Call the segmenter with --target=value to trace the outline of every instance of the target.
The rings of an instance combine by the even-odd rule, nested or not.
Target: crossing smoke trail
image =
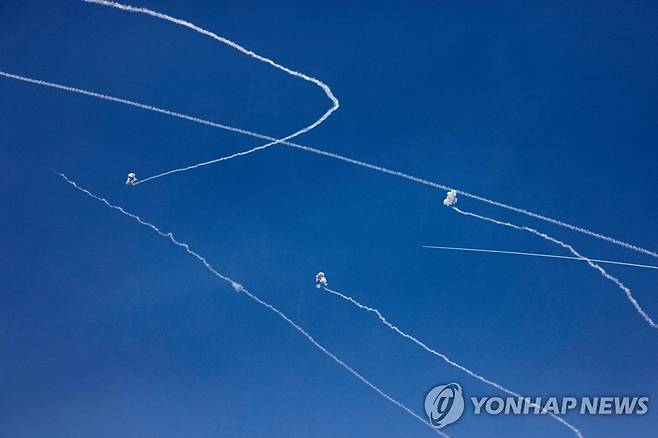
[[[658,326],[648,314],[643,310],[630,291],[622,282],[615,277],[611,275],[597,264],[590,259],[582,255],[578,252],[570,245],[565,243],[546,234],[529,227],[516,225],[511,223],[497,220],[492,218],[461,210],[453,205],[452,209],[463,215],[473,217],[485,221],[523,231],[526,231],[536,235],[546,240],[554,243],[566,249],[579,259],[586,262],[591,267],[603,276],[617,285],[622,290],[637,312],[652,328],[658,328]]]
[[[516,255],[538,257],[562,259],[586,261],[580,258],[550,254],[533,253],[513,251],[486,249],[474,248],[454,247],[442,246],[422,245],[422,248],[448,250],[469,252],[492,253],[497,254]],[[619,265],[633,267],[658,270],[658,266],[632,263],[606,260],[596,259],[589,259],[594,262]]]
[[[320,87],[333,104],[321,117],[311,124],[281,139],[273,139],[268,143],[233,156],[235,157],[245,155],[258,151],[301,135],[313,129],[322,123],[334,112],[339,108],[340,104],[328,85],[317,79],[286,67],[243,47],[232,41],[184,20],[145,8],[126,5],[117,2],[102,0],[82,0],[89,3],[106,6],[129,12],[144,14],[182,26],[209,37],[259,61],[266,63],[288,74],[312,83]],[[169,175],[224,161],[230,158],[220,158],[164,172],[142,180],[141,183]]]
[[[455,190],[462,196],[470,198],[556,225],[618,245],[627,249],[658,258],[658,253],[571,224],[493,200],[445,185],[411,175],[406,173],[334,153],[288,141],[281,141],[280,144],[303,151],[342,161],[347,163],[404,179],[440,190]],[[197,117],[122,98],[115,97],[100,93],[15,74],[0,70],[0,76],[24,82],[96,98],[174,117],[203,125],[273,142],[276,142],[276,138],[255,132],[218,123]]]
[[[172,243],[183,249],[190,255],[203,264],[205,268],[218,278],[230,284],[236,292],[244,294],[257,303],[271,311],[295,329],[317,348],[362,382],[388,401],[394,404],[426,425],[433,431],[439,435],[449,438],[448,435],[432,427],[430,423],[415,413],[402,403],[391,397],[344,362],[317,341],[300,326],[275,307],[252,293],[239,283],[217,271],[205,258],[190,248],[188,244],[177,240],[171,232],[165,233],[154,225],[127,211],[121,207],[111,203],[106,199],[93,193],[82,187],[62,173],[57,174],[77,190],[94,199],[101,202],[111,209],[115,210],[157,233],[162,237],[168,238]]]
[[[288,68],[243,47],[229,40],[186,21],[144,8],[135,7],[104,0],[84,0],[85,2],[107,6],[130,12],[146,14],[190,29],[212,38],[258,60],[296,77],[309,81],[320,87],[332,102],[333,106],[314,123],[286,137],[279,139],[250,131],[213,122],[196,117],[124,99],[76,88],[0,71],[1,76],[35,84],[81,94],[160,113],[217,128],[223,129],[257,138],[268,140],[267,144],[239,153],[235,157],[245,155],[278,144],[284,144],[291,147],[328,157],[373,170],[392,175],[435,188],[443,190],[456,190],[460,195],[522,214],[592,236],[653,257],[658,258],[658,253],[595,232],[535,213],[437,183],[397,171],[315,148],[286,141],[315,128],[339,108],[339,102],[328,86],[319,80]],[[230,158],[224,157],[164,172],[141,181],[150,180],[223,161]]]
[[[501,208],[505,209],[572,230],[621,246],[625,248],[658,258],[658,253],[621,241],[617,239],[594,232],[587,229],[569,224],[565,222],[535,213],[477,195],[458,189],[401,172],[347,157],[308,146],[292,143],[284,143],[285,145],[309,152],[339,160],[362,167],[398,177],[427,186],[447,191],[454,190],[462,196],[466,197]]]
[[[375,314],[382,323],[399,335],[409,340],[422,348],[426,351],[440,358],[448,364],[458,369],[476,379],[505,393],[520,399],[524,399],[529,406],[535,408],[541,408],[529,399],[493,381],[488,379],[456,362],[452,360],[444,354],[433,349],[413,336],[405,332],[390,322],[382,314],[379,310],[362,304],[353,298],[327,287],[323,287],[322,289],[351,303],[357,307],[368,312]],[[570,423],[558,416],[542,408],[542,411],[568,428],[576,434],[579,438],[583,438],[582,432]]]

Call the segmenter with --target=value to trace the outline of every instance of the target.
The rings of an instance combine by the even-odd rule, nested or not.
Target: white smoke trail
[[[442,190],[456,190],[460,195],[515,212],[597,238],[652,257],[658,258],[658,253],[622,241],[599,233],[526,210],[509,205],[438,183],[421,178],[402,172],[351,158],[324,150],[287,141],[282,141],[279,143],[290,147],[344,162],[408,180],[416,183]],[[197,117],[133,101],[96,92],[19,75],[0,70],[0,76],[42,86],[92,97],[166,115],[180,119],[261,139],[276,142],[276,138],[243,129],[217,123]]]
[[[565,243],[546,234],[529,227],[516,225],[511,223],[497,220],[492,218],[461,210],[453,205],[452,209],[463,215],[473,217],[485,221],[519,230],[526,231],[536,235],[546,240],[554,243],[566,249],[579,259],[585,261],[591,267],[597,271],[606,278],[616,284],[622,290],[637,312],[652,328],[658,328],[658,326],[648,314],[643,310],[630,291],[622,282],[615,277],[611,275],[597,264],[590,259],[582,255],[578,252],[570,245]]]
[[[582,259],[577,257],[573,257],[551,254],[533,253],[513,251],[499,250],[474,248],[454,247],[442,246],[422,245],[422,248],[460,251],[471,252],[490,253],[512,255],[516,255],[538,257],[563,259],[585,261]],[[615,261],[596,259],[591,258],[591,261],[599,263],[613,264],[618,265],[658,270],[658,266]]]
[[[327,287],[323,287],[322,289],[351,303],[361,309],[376,315],[382,323],[399,335],[409,340],[422,348],[426,351],[440,358],[448,364],[460,370],[476,379],[509,395],[516,397],[524,400],[523,396],[495,382],[484,377],[477,373],[454,361],[444,354],[433,349],[415,337],[405,332],[390,322],[382,314],[379,310],[362,304],[353,298],[337,291],[331,289]],[[544,412],[574,432],[579,438],[583,437],[581,431],[567,421],[552,413],[542,409],[542,412]],[[529,398],[525,400],[533,409],[541,407],[531,402]]]
[[[447,191],[456,190],[460,195],[522,214],[621,246],[625,248],[657,258],[658,253],[595,232],[535,213],[460,190],[408,174],[334,153],[288,141],[281,141],[280,144],[301,150],[341,161],[382,173],[391,175],[434,188]],[[276,138],[243,129],[221,124],[197,117],[141,103],[123,98],[119,98],[96,92],[19,75],[0,70],[0,76],[42,86],[97,98],[104,100],[154,112],[200,124],[274,142]]]
[[[372,383],[326,348],[317,341],[300,326],[275,307],[252,293],[239,283],[219,272],[202,256],[190,248],[188,244],[177,240],[171,232],[165,233],[156,226],[127,211],[122,207],[112,204],[106,199],[93,193],[82,187],[62,173],[57,173],[65,181],[79,191],[132,219],[155,232],[162,237],[168,238],[172,243],[183,249],[190,255],[203,264],[205,268],[218,278],[229,283],[235,291],[243,293],[257,303],[266,308],[281,318],[301,334],[318,349],[337,363],[347,371],[380,395],[429,427],[433,431],[439,435],[449,438],[448,435],[432,427],[430,423],[415,413],[402,403],[391,397],[378,387]]]
[[[134,7],[110,1],[100,0],[83,0],[87,2],[107,6],[126,11],[145,14],[183,26],[210,37],[260,61],[267,63],[289,74],[311,82],[319,86],[333,103],[332,107],[319,118],[316,122],[282,139],[278,139],[253,132],[216,123],[195,117],[124,99],[112,97],[98,93],[0,71],[2,76],[27,82],[82,94],[161,113],[186,120],[259,138],[270,140],[271,142],[248,152],[254,152],[279,143],[310,152],[326,156],[356,165],[403,178],[418,183],[445,190],[454,190],[463,196],[503,208],[592,236],[653,257],[658,258],[658,253],[595,232],[535,213],[473,194],[397,171],[389,169],[314,148],[293,143],[286,141],[310,130],[317,126],[339,107],[339,103],[329,87],[319,80],[283,66],[269,59],[255,53],[229,40],[186,21],[144,8]],[[195,166],[187,166],[147,178],[149,180],[174,173],[195,168]],[[199,166],[211,164],[223,160],[217,159],[198,164]]]
[[[328,85],[317,79],[279,64],[272,60],[247,49],[232,41],[184,20],[142,7],[136,7],[112,1],[100,0],[82,0],[87,3],[91,3],[114,8],[124,11],[148,15],[163,20],[182,26],[209,37],[219,42],[235,49],[244,54],[293,76],[315,84],[323,90],[325,94],[332,102],[332,106],[319,118],[315,122],[280,139],[274,139],[269,143],[251,149],[235,156],[244,155],[258,151],[301,135],[313,129],[322,123],[334,112],[339,108],[340,104]],[[223,158],[204,162],[164,172],[141,180],[142,183],[172,174],[181,172],[216,163],[229,158]]]
[[[158,113],[200,124],[241,134],[258,138],[275,140],[274,138],[256,135],[252,132],[238,128],[233,127],[177,112],[122,98],[112,96],[101,93],[60,84],[38,79],[28,77],[4,71],[0,71],[0,76],[28,83],[61,90],[72,93],[79,94],[104,100]]]
[[[133,185],[137,185],[145,182],[171,174],[176,173],[182,172],[204,166],[212,164],[219,162],[226,161],[238,157],[247,155],[266,148],[273,145],[275,143],[268,143],[263,145],[252,148],[251,149],[239,152],[223,157],[218,158],[204,162],[192,165],[185,167],[175,169],[151,176],[133,183]]]
[[[575,231],[621,246],[628,249],[658,258],[658,253],[619,240],[611,237],[607,236],[545,216],[523,209],[499,202],[449,186],[434,182],[398,171],[350,158],[334,153],[325,151],[308,146],[292,143],[284,143],[285,145],[309,152],[339,160],[362,167],[402,178],[414,182],[431,187],[447,191],[454,190],[459,194],[465,197],[471,198],[497,207],[509,210],[522,214]]]

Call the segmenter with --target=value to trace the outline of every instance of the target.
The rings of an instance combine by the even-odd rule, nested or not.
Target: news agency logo
[[[557,416],[575,413],[586,415],[642,416],[649,412],[650,401],[648,396],[563,396],[534,397],[506,396],[469,396],[470,404],[469,409],[475,416],[486,415],[549,415]],[[424,408],[431,425],[438,429],[442,428],[459,420],[464,412],[466,405],[461,385],[455,382],[433,387],[425,396]]]
[[[433,388],[426,394],[424,405],[426,413],[432,426],[438,429],[442,428],[457,421],[463,413],[464,409],[464,400],[461,386],[456,383],[450,383],[446,385],[440,385]]]

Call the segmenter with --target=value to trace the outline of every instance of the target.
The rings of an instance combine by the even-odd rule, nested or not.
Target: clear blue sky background
[[[368,378],[421,414],[424,394],[435,384],[459,381],[467,395],[499,394],[395,336],[372,318],[314,288],[313,274],[324,269],[332,286],[384,311],[393,321],[461,363],[526,395],[658,395],[658,334],[640,319],[620,290],[582,263],[422,250],[421,244],[468,246],[565,254],[533,236],[456,215],[441,205],[443,193],[396,178],[283,147],[132,188],[123,186],[128,171],[145,176],[259,145],[259,140],[89,98],[4,79],[0,82],[1,289],[0,294],[0,436],[13,437],[236,437],[430,436],[428,429],[371,391],[315,349],[286,324],[212,276],[185,253],[146,229],[74,191],[52,172],[53,167],[180,237],[223,271],[281,309]],[[658,240],[657,220],[658,6],[653,2],[469,2],[229,2],[168,0],[139,3],[189,20],[328,83],[342,102],[341,110],[300,142],[401,170],[570,222],[655,250]],[[330,104],[320,90],[192,32],[155,19],[72,1],[0,2],[0,69],[125,97],[280,137],[314,121]],[[445,430],[456,437],[567,437],[573,434],[549,418],[466,416]],[[587,256],[648,263],[656,260],[553,226],[462,198],[462,208],[537,227],[573,244]],[[590,437],[651,436],[658,426],[655,402],[646,417],[568,417]],[[658,318],[656,271],[609,267],[632,289],[649,314]]]

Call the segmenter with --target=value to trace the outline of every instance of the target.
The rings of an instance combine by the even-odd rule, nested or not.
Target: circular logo
[[[464,400],[461,386],[455,382],[449,384],[437,386],[430,390],[426,396],[424,404],[425,411],[430,420],[431,425],[436,428],[442,428],[458,420],[461,416],[464,410]]]

